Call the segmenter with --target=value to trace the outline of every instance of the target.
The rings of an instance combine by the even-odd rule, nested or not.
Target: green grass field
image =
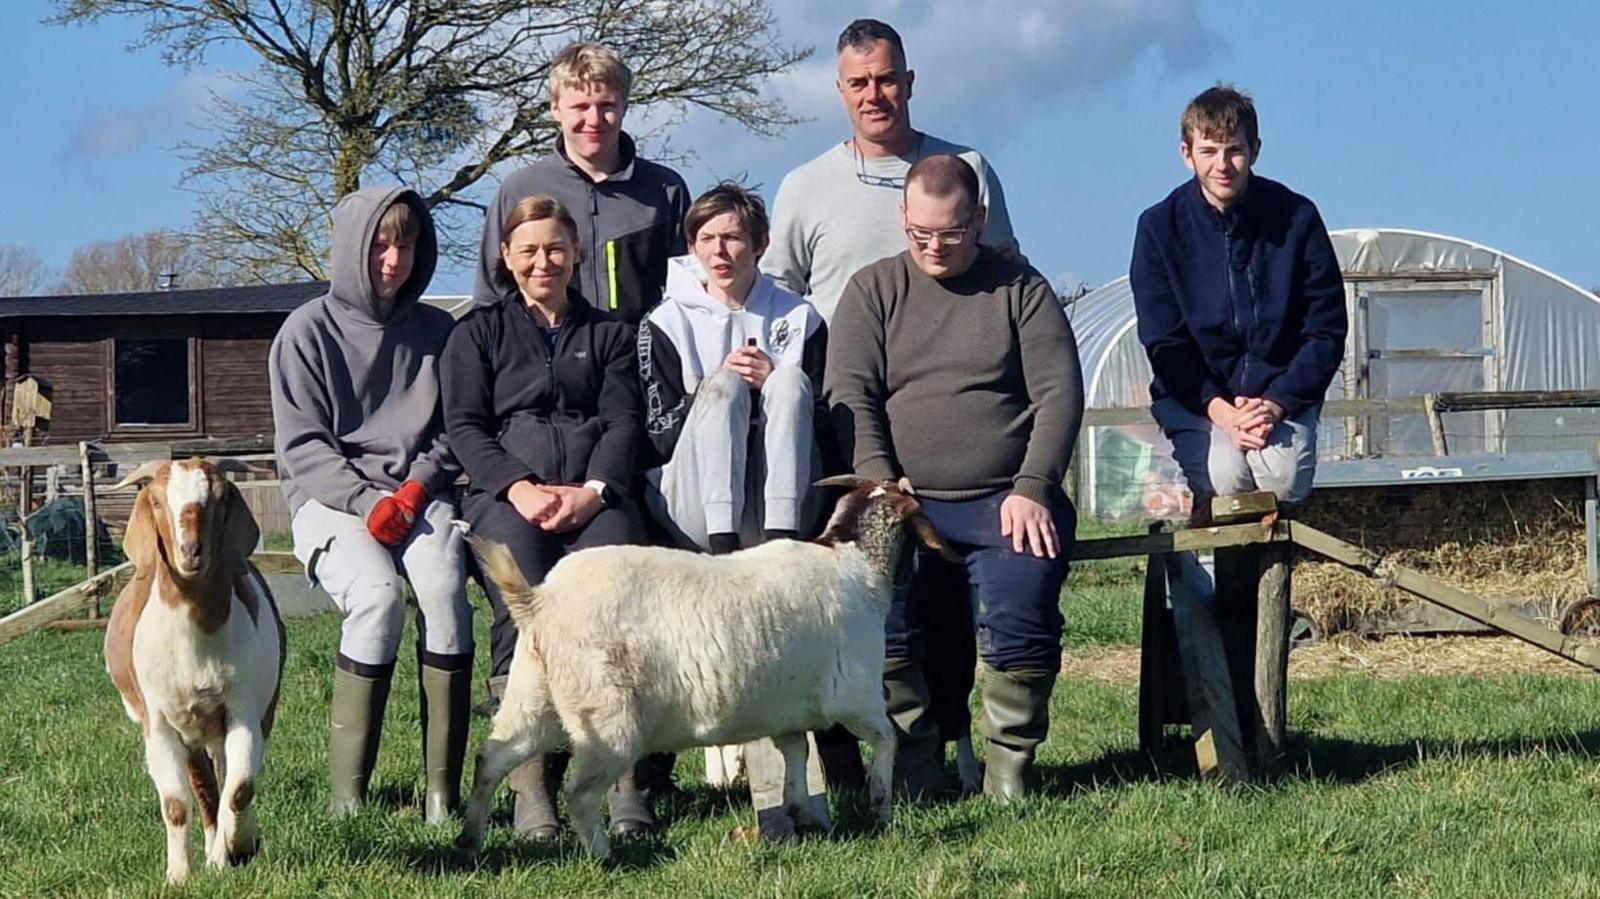
[[[775,846],[736,844],[727,834],[752,818],[742,796],[701,786],[699,753],[685,753],[678,770],[690,799],[668,811],[662,837],[621,847],[611,870],[585,860],[570,837],[554,849],[521,843],[496,828],[478,866],[466,866],[448,850],[456,831],[423,825],[416,803],[421,774],[414,663],[403,654],[377,774],[374,805],[356,819],[333,824],[323,815],[328,700],[339,620],[324,616],[290,622],[289,670],[258,800],[267,846],[251,865],[218,874],[201,867],[195,830],[196,875],[179,891],[163,888],[164,838],[153,790],[142,768],[140,743],[100,665],[100,633],[38,633],[0,648],[0,896],[599,896],[949,897],[1070,896],[1143,897],[1600,896],[1600,764],[1600,682],[1567,676],[1375,678],[1353,673],[1292,683],[1293,774],[1265,787],[1224,787],[1194,780],[1188,754],[1178,744],[1153,765],[1135,751],[1135,689],[1130,685],[1063,679],[1055,695],[1051,737],[1040,754],[1047,794],[1010,808],[982,799],[934,805],[899,804],[894,825],[875,832],[858,802],[846,802],[835,838]],[[1072,632],[1069,654],[1137,640],[1137,569],[1129,563],[1099,563],[1076,572],[1064,605]]]

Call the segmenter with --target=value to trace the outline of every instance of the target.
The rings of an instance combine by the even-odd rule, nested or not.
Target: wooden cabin
[[[270,446],[272,430],[267,357],[274,336],[291,310],[327,291],[326,283],[309,283],[117,294],[0,298],[0,336],[5,354],[5,421],[10,422],[16,379],[29,374],[44,378],[53,388],[53,411],[48,430],[33,441],[41,445],[104,442],[229,440]]]

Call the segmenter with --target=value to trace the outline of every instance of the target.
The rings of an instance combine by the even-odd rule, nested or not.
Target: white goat
[[[188,827],[191,788],[200,808],[208,862],[213,868],[248,860],[260,847],[259,829],[251,807],[278,696],[285,646],[282,622],[264,580],[248,559],[259,537],[259,528],[240,494],[215,464],[197,458],[184,461],[147,463],[116,486],[147,481],[136,500],[122,545],[137,571],[115,602],[105,642],[106,666],[130,716],[143,733],[148,771],[158,793],[167,834],[167,881],[180,882],[189,874]]]
[[[805,732],[839,723],[873,748],[868,795],[883,822],[891,817],[889,798],[895,740],[883,694],[884,624],[897,567],[908,559],[907,526],[932,547],[944,550],[914,500],[891,484],[850,477],[821,482],[855,487],[842,500],[819,543],[778,540],[729,556],[711,557],[673,549],[627,546],[590,548],[560,560],[541,587],[529,587],[505,546],[472,539],[484,573],[498,585],[520,631],[504,698],[478,758],[475,782],[457,847],[470,853],[481,849],[492,795],[507,773],[530,756],[570,745],[573,754],[564,793],[574,829],[590,854],[607,858],[610,849],[597,809],[602,792],[637,759],[649,753],[772,737],[785,760],[784,810],[800,827],[817,827],[805,790]]]

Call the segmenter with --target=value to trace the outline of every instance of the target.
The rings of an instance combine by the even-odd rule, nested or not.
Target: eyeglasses
[[[972,226],[969,225],[957,228],[935,230],[913,227],[906,228],[905,233],[910,241],[919,245],[926,245],[935,241],[939,244],[945,246],[956,246],[963,242]]]
[[[906,180],[904,172],[899,175],[882,175],[866,171],[866,159],[857,146],[856,140],[853,136],[849,142],[856,165],[855,176],[858,182],[868,186],[886,188],[898,191],[904,190]],[[907,161],[907,169],[922,158],[925,135],[919,133],[912,157]]]
[[[873,187],[881,187],[896,190],[903,190],[905,185],[905,179],[903,175],[898,177],[879,175],[860,170],[856,171],[856,179],[862,184]]]

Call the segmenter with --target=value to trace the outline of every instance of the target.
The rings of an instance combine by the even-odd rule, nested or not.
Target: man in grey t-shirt
[[[900,229],[900,201],[907,171],[918,159],[938,154],[960,155],[980,174],[980,201],[990,212],[979,241],[994,248],[1016,247],[999,179],[978,152],[912,129],[909,107],[915,73],[908,68],[901,38],[891,26],[873,19],[857,19],[838,38],[838,89],[851,123],[852,136],[785,175],[774,201],[771,241],[760,268],[788,290],[811,301],[828,322],[849,278],[864,266],[905,249]]]

